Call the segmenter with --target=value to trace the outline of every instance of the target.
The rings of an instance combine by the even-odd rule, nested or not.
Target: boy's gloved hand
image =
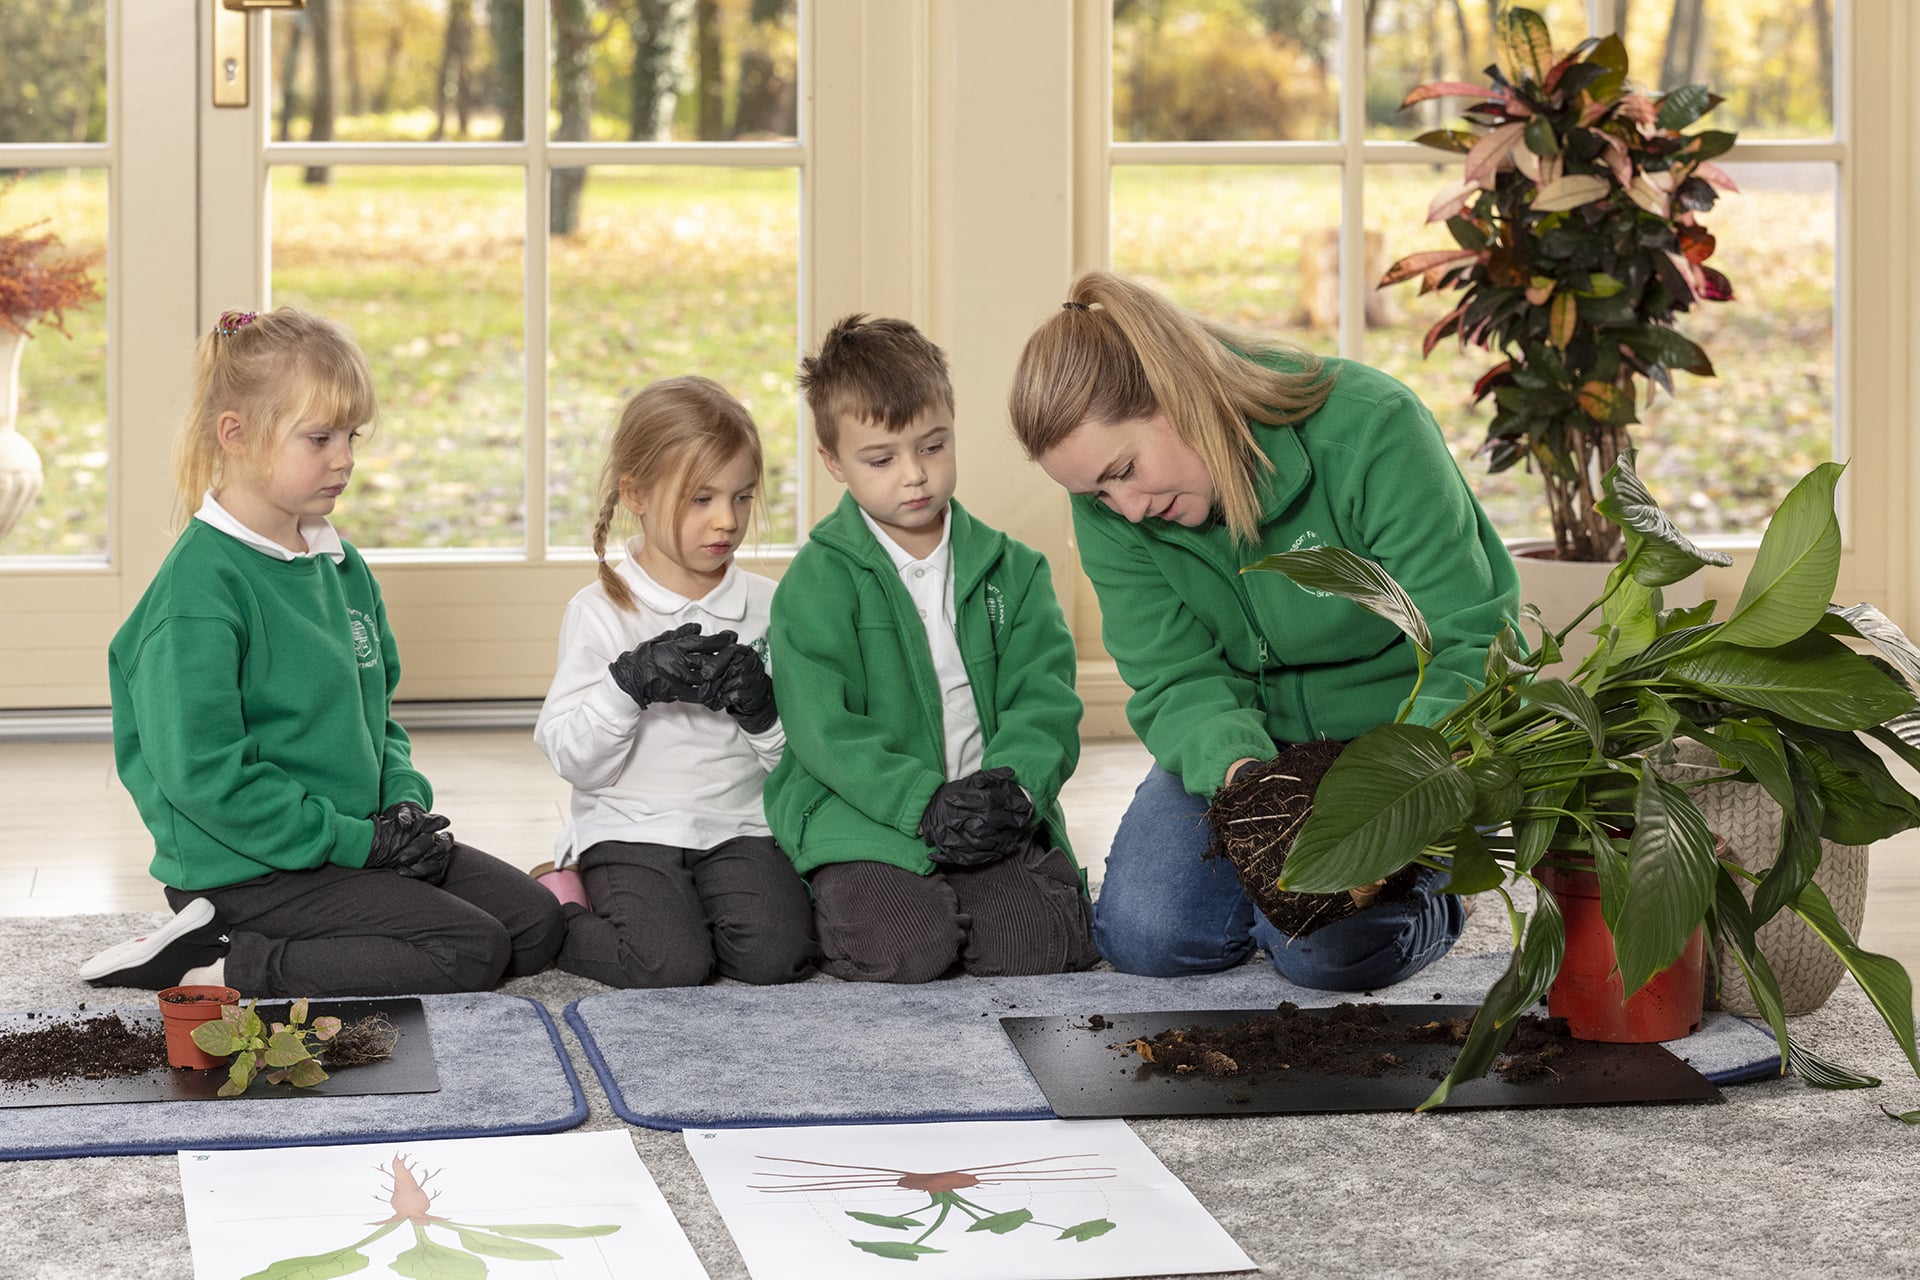
[[[932,861],[955,866],[976,866],[994,862],[1012,852],[1033,818],[1033,803],[1008,766],[979,771],[939,786],[930,801],[917,828],[919,836],[933,846]]]
[[[763,733],[777,721],[772,680],[759,655],[749,646],[737,643],[733,631],[723,631],[715,634],[728,638],[729,647],[713,659],[711,676],[701,702],[711,709],[725,712],[734,718],[746,733]]]
[[[643,709],[658,702],[700,701],[713,657],[732,643],[731,633],[701,636],[699,623],[688,623],[641,643],[608,664],[615,683]]]
[[[365,865],[369,869],[391,869],[404,876],[437,884],[443,879],[448,867],[453,839],[446,829],[450,824],[446,817],[427,811],[413,801],[399,801],[375,816],[373,838]]]

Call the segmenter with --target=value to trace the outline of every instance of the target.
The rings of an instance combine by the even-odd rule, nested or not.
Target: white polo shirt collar
[[[344,544],[327,518],[318,516],[303,518],[297,528],[309,548],[305,553],[294,552],[244,525],[218,502],[212,491],[208,489],[194,518],[273,558],[288,562],[325,555],[337,564],[345,560]]]

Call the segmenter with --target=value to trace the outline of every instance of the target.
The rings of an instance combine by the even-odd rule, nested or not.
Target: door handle
[[[212,104],[220,108],[244,108],[248,106],[250,81],[249,46],[250,13],[255,10],[302,10],[306,0],[213,0],[213,39]]]

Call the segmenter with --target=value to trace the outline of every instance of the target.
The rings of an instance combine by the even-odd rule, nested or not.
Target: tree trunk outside
[[[332,0],[308,0],[306,12],[312,27],[314,87],[311,103],[310,141],[330,141],[334,138],[335,115],[332,24]],[[326,186],[330,180],[330,169],[325,166],[309,166],[304,170],[303,183],[309,186]]]
[[[561,141],[582,141],[589,137],[592,100],[592,82],[589,56],[592,43],[586,0],[553,0],[552,10],[555,95],[559,118],[554,139]],[[555,168],[550,175],[549,232],[553,235],[570,235],[577,229],[586,171],[583,167]]]
[[[1834,114],[1833,23],[1830,0],[1811,0],[1811,20],[1814,26],[1819,63],[1817,71],[1821,94],[1821,101],[1830,123]]]
[[[449,0],[446,32],[438,75],[435,82],[436,118],[431,141],[443,141],[446,137],[446,123],[450,107],[455,111],[459,138],[465,139],[467,132],[467,83],[472,34],[472,15],[471,0]]]
[[[687,46],[695,0],[636,0],[631,27],[634,45],[630,74],[629,138],[638,141],[668,140],[679,96],[684,87]]]
[[[381,72],[381,78],[372,98],[371,109],[376,115],[385,115],[390,109],[403,45],[404,33],[400,21],[394,19],[388,29]]]
[[[697,117],[696,134],[700,140],[718,140],[725,137],[725,76],[720,24],[721,18],[718,0],[697,0],[695,11],[697,70],[696,93]]]
[[[348,113],[358,117],[366,111],[365,90],[360,68],[358,41],[358,17],[357,0],[336,0],[338,11],[348,99]]]
[[[291,128],[298,104],[296,81],[299,57],[310,15],[304,11],[290,16],[291,22],[288,43],[283,58],[280,73],[281,100],[279,124],[277,132],[278,140],[284,142],[291,140]]]
[[[524,41],[525,0],[491,0],[488,7],[491,35],[496,57],[494,82],[496,104],[501,114],[501,137],[503,141],[524,141],[525,105]]]

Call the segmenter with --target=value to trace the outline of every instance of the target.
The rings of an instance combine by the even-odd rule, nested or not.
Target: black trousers
[[[428,994],[493,990],[503,979],[536,973],[554,962],[566,933],[565,919],[552,893],[524,872],[474,848],[455,843],[444,882],[436,886],[385,869],[367,870],[328,865],[309,870],[278,872],[217,889],[190,891],[166,888],[167,899],[176,911],[197,896],[211,899],[231,941],[225,967],[225,982],[250,997]]]
[[[810,875],[824,972],[846,980],[915,983],[939,978],[956,966],[975,976],[1004,976],[1067,972],[1088,968],[1099,959],[1090,937],[1090,905],[1066,851],[1034,841],[1000,861],[974,868],[945,867],[927,876],[878,861],[835,863],[818,868]]]
[[[806,885],[771,838],[740,836],[707,850],[641,843],[600,842],[582,852],[578,866],[592,910],[571,903],[566,909],[567,935],[557,963],[568,972],[622,988],[693,986],[716,975],[754,984],[786,983],[807,975],[816,957]]]

